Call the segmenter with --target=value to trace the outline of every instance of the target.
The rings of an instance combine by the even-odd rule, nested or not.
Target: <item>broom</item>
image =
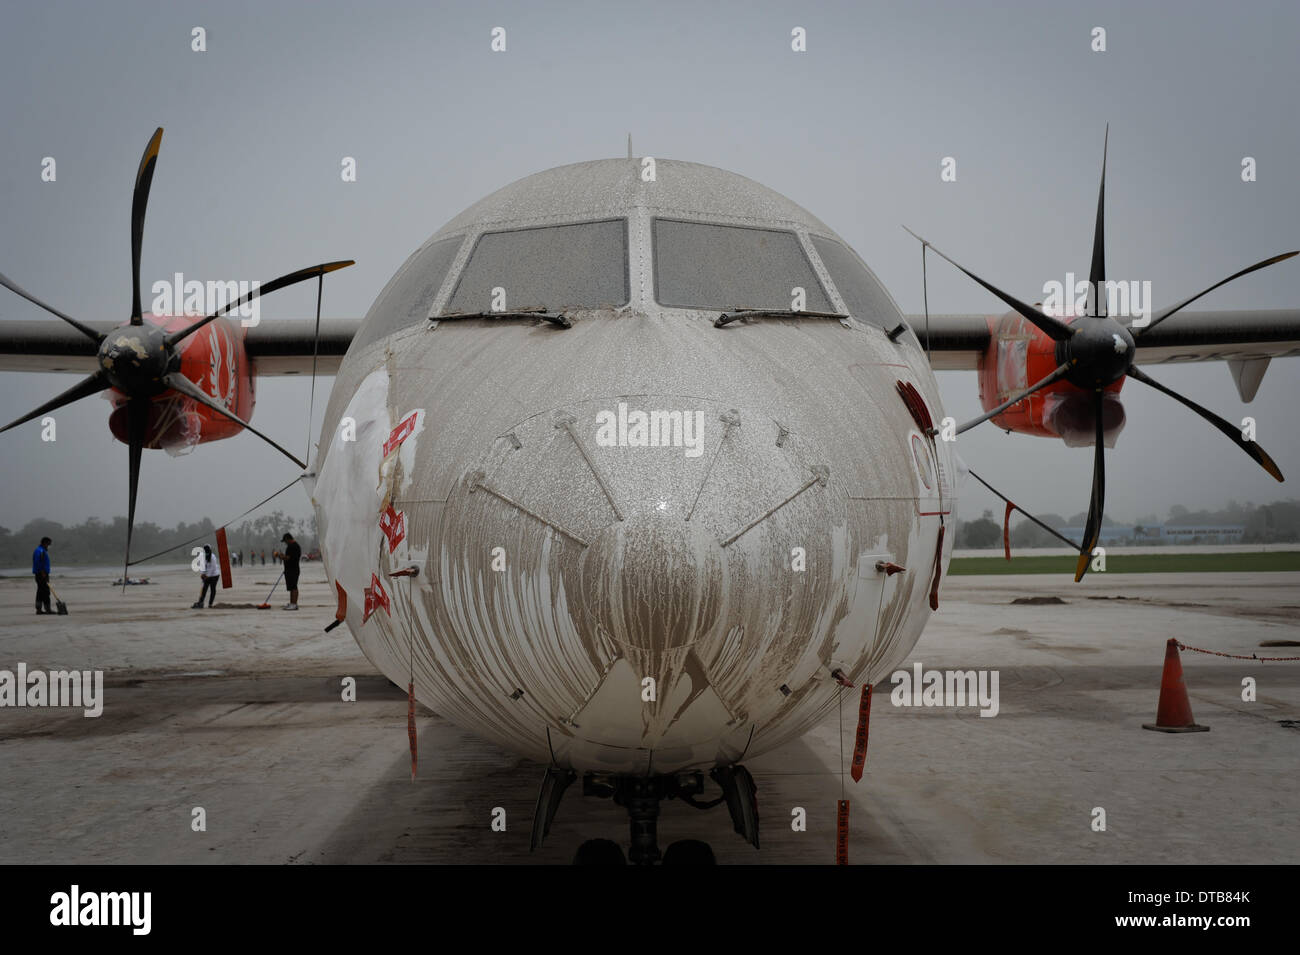
[[[270,599],[278,585],[284,574],[283,570],[268,594],[266,601],[261,604],[257,605],[257,609],[271,609]]]
[[[67,615],[68,613],[67,605],[59,597],[56,591],[47,583],[47,585],[54,596],[56,601],[56,611],[58,615]]]

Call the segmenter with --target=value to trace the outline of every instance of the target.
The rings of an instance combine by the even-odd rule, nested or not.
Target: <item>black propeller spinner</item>
[[[210,322],[257,297],[354,264],[352,260],[325,263],[290,273],[263,285],[190,326],[171,333],[143,320],[140,279],[140,265],[145,214],[163,132],[161,127],[156,130],[145,149],[136,176],[131,212],[132,308],[129,320],[105,335],[50,306],[0,274],[0,284],[67,323],[97,344],[97,371],[38,408],[1,428],[0,433],[85,397],[112,387],[127,396],[126,411],[128,442],[128,520],[123,582],[125,588],[138,490],[141,454],[147,440],[152,398],[167,391],[177,391],[242,426],[304,469],[307,464],[219,403],[181,373],[181,342]]]
[[[1175,399],[1215,426],[1279,482],[1284,478],[1274,461],[1255,441],[1243,439],[1239,428],[1188,398],[1159,383],[1136,367],[1136,339],[1203,295],[1242,276],[1300,254],[1300,250],[1283,253],[1255,263],[1188,298],[1155,314],[1144,327],[1123,324],[1107,314],[1105,287],[1104,202],[1108,125],[1103,153],[1103,166],[1096,215],[1087,313],[1068,325],[1017,299],[975,275],[908,229],[909,233],[1012,308],[1055,342],[1057,369],[993,409],[955,429],[960,434],[997,415],[1036,392],[1062,379],[1092,393],[1095,434],[1092,495],[1074,581],[1079,582],[1086,573],[1102,527],[1105,492],[1105,468],[1103,414],[1104,388],[1127,375]]]
[[[149,324],[128,324],[112,330],[100,342],[97,358],[98,364],[112,386],[130,397],[150,397],[167,390],[166,376],[179,371],[181,361],[180,350],[167,344],[167,334],[162,328]]]

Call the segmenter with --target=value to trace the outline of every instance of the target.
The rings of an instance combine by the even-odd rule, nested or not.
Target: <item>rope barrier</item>
[[[1248,655],[1238,655],[1189,646],[1175,639],[1175,644],[1182,650],[1186,650],[1233,659],[1252,660],[1263,662],[1289,662],[1300,661],[1300,657],[1260,657],[1254,654]]]

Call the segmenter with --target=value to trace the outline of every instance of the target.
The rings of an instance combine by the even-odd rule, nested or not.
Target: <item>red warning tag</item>
[[[937,610],[939,605],[938,593],[940,584],[943,544],[945,532],[945,528],[942,523],[939,528],[933,572],[933,578],[929,596],[929,605],[932,610]]]
[[[337,593],[337,604],[335,618],[331,623],[324,628],[324,632],[330,632],[346,620],[347,608],[347,594],[341,583],[335,581]]]
[[[1015,505],[1008,501],[1006,505],[1004,519],[1004,532],[1003,536],[1005,557],[1007,561],[1011,560],[1011,554],[1009,536],[1009,523],[1011,515],[1015,509]]]
[[[408,734],[411,757],[411,777],[414,782],[416,778],[417,770],[417,736],[415,718],[415,705],[414,686],[413,682],[408,684]]]
[[[216,530],[216,538],[219,561],[222,589],[228,589],[233,587],[229,551],[225,527]]]
[[[864,684],[862,690],[860,701],[859,716],[851,765],[851,776],[855,782],[860,781],[864,771],[868,745],[869,723],[872,687],[868,684]]]
[[[849,813],[850,805],[849,800],[839,800],[837,806],[836,865],[848,865],[848,858]]]

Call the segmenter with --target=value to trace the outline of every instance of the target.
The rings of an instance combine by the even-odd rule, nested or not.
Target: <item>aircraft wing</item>
[[[1180,312],[1137,338],[1137,364],[1226,360],[1243,402],[1252,400],[1271,358],[1300,355],[1300,309]],[[978,314],[930,314],[929,321],[931,364],[935,370],[976,369],[991,340],[990,325],[997,318]],[[907,315],[907,319],[924,346],[927,337],[925,315]]]
[[[87,375],[95,371],[95,343],[59,320],[0,321],[0,371],[35,372],[63,372]],[[244,343],[259,376],[311,374],[315,325],[314,320],[270,320],[248,329]],[[328,319],[321,322],[317,356],[317,375],[334,375],[360,323],[359,319]],[[117,326],[113,323],[85,323],[97,331],[106,332]]]
[[[1244,401],[1252,399],[1270,358],[1300,355],[1300,309],[1181,312],[1138,338],[1137,364],[1226,360]],[[0,371],[65,372],[86,375],[94,370],[95,345],[75,330],[57,321],[0,321]],[[990,344],[990,325],[997,317],[980,314],[930,314],[927,328],[925,315],[905,316],[924,345],[928,338],[934,370],[974,370]],[[260,376],[311,374],[314,321],[272,320],[247,330],[246,346]],[[333,376],[360,323],[360,319],[322,319],[316,373]],[[115,326],[110,323],[88,323],[97,330],[107,331]]]

